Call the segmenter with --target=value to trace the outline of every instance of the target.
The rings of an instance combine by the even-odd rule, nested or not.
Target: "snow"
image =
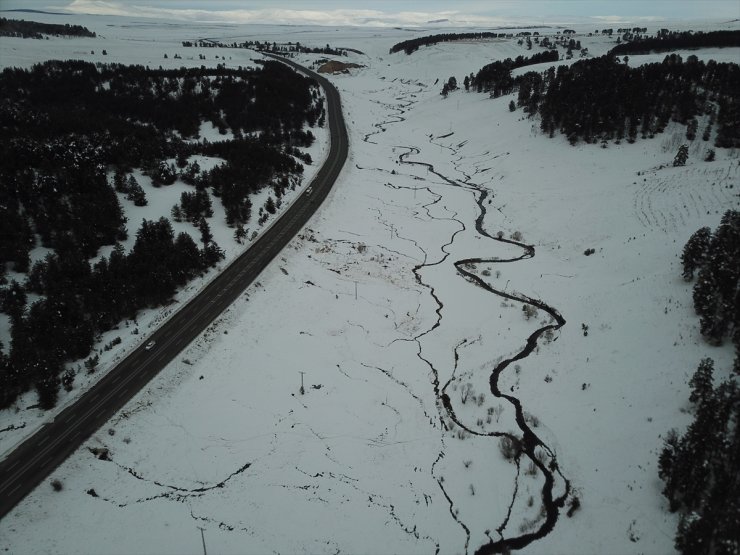
[[[200,526],[212,552],[472,553],[506,523],[503,533],[508,538],[539,527],[541,472],[533,476],[501,457],[497,437],[463,434],[439,401],[434,385],[448,394],[459,422],[480,433],[519,432],[510,403],[492,396],[487,383],[493,366],[521,351],[529,334],[551,321],[543,310],[526,320],[521,303],[493,295],[460,276],[453,262],[468,258],[485,259],[469,270],[498,290],[539,300],[556,309],[568,322],[529,356],[507,367],[500,379],[501,391],[519,398],[535,432],[556,456],[560,471],[581,500],[581,509],[568,519],[562,510],[553,532],[523,549],[522,553],[672,553],[676,516],[668,513],[657,474],[657,457],[666,431],[689,423],[687,382],[701,358],[712,355],[719,373],[730,367],[731,347],[713,348],[702,342],[691,304],[691,284],[682,282],[679,255],[685,241],[700,226],[715,227],[726,208],[738,207],[738,152],[717,149],[716,162],[701,162],[708,143],[693,141],[687,167],[670,168],[681,127],[633,145],[569,145],[564,137],[547,138],[536,131],[537,122],[508,111],[509,98],[457,91],[442,99],[441,81],[475,71],[491,60],[528,53],[514,42],[439,44],[413,53],[388,55],[388,47],[410,35],[397,30],[291,28],[290,40],[306,44],[348,46],[364,51],[346,58],[367,67],[331,78],[341,93],[351,141],[350,156],[332,193],[306,227],[237,302],[47,480],[61,479],[65,490],[57,493],[45,482],[0,522],[0,549],[29,552],[148,553],[200,551]],[[284,36],[285,28],[243,26],[228,28],[160,27],[147,49],[164,48],[195,36]],[[493,240],[475,230],[478,191],[490,193],[483,226],[488,236],[520,234],[537,251],[533,258],[507,263],[498,260],[520,257],[522,248]],[[118,26],[119,19],[100,18],[111,25],[109,54],[125,43],[133,59],[141,55],[138,44],[125,37],[151,38],[154,27]],[[178,186],[145,190],[166,215],[173,201]],[[605,38],[577,36],[594,56],[609,48]],[[483,401],[462,403],[462,389],[468,382]],[[98,460],[88,448],[108,447],[111,461]],[[566,482],[558,477],[554,494],[563,495]],[[307,65],[318,56],[299,57]]]

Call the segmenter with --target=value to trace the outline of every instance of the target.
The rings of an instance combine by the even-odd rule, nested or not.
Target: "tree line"
[[[0,346],[0,408],[8,407],[23,393],[35,387],[42,407],[54,406],[60,386],[70,387],[75,374],[68,362],[87,357],[100,334],[136,317],[138,310],[167,303],[178,288],[222,258],[223,253],[213,240],[208,221],[212,214],[209,191],[223,203],[229,224],[242,239],[247,234],[242,226],[251,219],[250,194],[270,186],[273,211],[287,187],[294,187],[303,169],[298,147],[310,146],[315,137],[303,127],[323,123],[324,110],[316,82],[272,60],[255,69],[202,68],[173,70],[151,69],[140,66],[98,65],[77,61],[52,61],[25,69],[7,68],[0,73],[0,124],[5,134],[0,146],[0,310],[11,316],[11,345]],[[140,207],[147,203],[146,192],[132,172],[136,168],[150,177],[153,187],[167,186],[179,178],[195,187],[192,193],[182,194],[178,208],[181,218],[191,221],[200,237],[199,245],[186,233],[175,235],[168,219],[140,222],[132,251],[126,254],[120,244],[129,234],[119,194]],[[208,141],[199,136],[200,124],[208,120],[226,136],[223,141]],[[221,158],[223,162],[205,172],[189,158],[195,154]],[[46,257],[32,264],[30,251],[40,246],[50,250]],[[110,256],[99,257],[100,247],[113,246]]]
[[[182,46],[186,48],[196,47],[203,48],[230,48],[251,49],[259,51],[280,54],[309,53],[343,56],[347,55],[347,49],[336,48],[332,47],[328,44],[322,47],[310,47],[297,42],[280,43],[265,41],[247,41],[226,43],[210,39],[202,39],[193,41],[182,41]]]
[[[647,138],[662,132],[671,120],[687,125],[687,139],[693,139],[702,123],[702,140],[708,140],[715,125],[717,130],[715,145],[726,149],[740,146],[740,66],[733,63],[702,62],[694,54],[684,61],[678,54],[670,54],[661,62],[632,67],[611,55],[578,61],[569,66],[552,67],[543,72],[528,72],[513,78],[504,64],[488,64],[487,79],[480,81],[481,90],[494,96],[518,92],[516,105],[532,116],[539,113],[541,130],[552,137],[557,132],[564,134],[573,145],[582,140],[588,143],[626,140],[633,143],[638,137]]]
[[[659,459],[659,474],[665,485],[663,492],[672,512],[680,511],[679,523],[675,538],[675,548],[685,555],[735,555],[740,549],[740,474],[740,389],[736,380],[740,374],[740,211],[729,210],[724,215],[718,228],[713,232],[707,227],[697,230],[685,245],[682,256],[684,278],[690,280],[698,269],[699,275],[694,291],[694,307],[701,320],[701,333],[711,344],[718,344],[728,335],[732,337],[736,351],[732,372],[729,378],[714,385],[714,361],[710,358],[702,360],[690,381],[691,393],[689,399],[694,409],[694,419],[682,436],[674,429],[667,434]]]
[[[393,45],[389,50],[389,54],[391,54],[402,51],[409,55],[418,50],[420,46],[428,46],[442,42],[446,42],[462,40],[477,40],[495,38],[502,38],[510,36],[504,33],[484,32],[471,32],[467,33],[449,33],[430,35],[400,42]]]
[[[528,57],[518,56],[515,59],[507,58],[505,60],[495,61],[482,67],[470,81],[470,85],[479,92],[489,92],[491,96],[496,97],[511,93],[515,86],[515,81],[511,74],[513,70],[518,68],[541,63],[554,62],[559,61],[559,55],[557,50],[547,50]]]
[[[693,289],[693,301],[695,310],[700,318],[700,330],[705,339],[712,344],[719,345],[731,331],[736,345],[740,351],[740,212],[736,210],[728,210],[723,216],[717,229],[713,232],[706,226],[698,230],[688,239],[681,256],[684,280],[691,281],[697,271],[698,277]]]
[[[89,37],[95,38],[97,34],[80,25],[38,23],[38,22],[0,18],[0,36],[42,39],[43,35]]]
[[[701,32],[686,31],[682,32],[665,29],[661,29],[652,37],[633,36],[611,49],[610,54],[614,55],[639,54],[646,54],[652,52],[663,52],[681,49],[688,49],[714,47],[740,47],[740,31],[736,30]]]

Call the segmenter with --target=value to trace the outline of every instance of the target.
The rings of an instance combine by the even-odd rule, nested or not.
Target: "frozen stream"
[[[480,235],[490,240],[517,246],[523,250],[523,254],[513,258],[485,257],[472,257],[453,261],[454,267],[464,279],[498,297],[540,309],[550,316],[553,323],[540,327],[527,337],[522,349],[497,364],[490,374],[490,390],[495,398],[505,400],[514,410],[519,433],[514,434],[500,430],[479,431],[456,414],[448,390],[454,378],[454,373],[440,388],[439,372],[430,358],[426,357],[421,339],[443,324],[444,305],[433,286],[424,281],[424,269],[446,263],[450,254],[445,250],[453,243],[457,234],[466,229],[465,223],[454,215],[444,219],[456,221],[460,226],[441,249],[443,257],[431,262],[424,251],[424,261],[412,268],[418,284],[427,289],[437,305],[437,317],[432,327],[420,333],[413,339],[418,345],[417,355],[429,368],[433,377],[433,383],[441,424],[446,430],[450,421],[470,435],[486,437],[493,441],[507,441],[511,447],[513,461],[517,468],[517,482],[527,460],[543,474],[541,497],[544,517],[535,530],[513,536],[507,527],[519,492],[518,483],[514,484],[512,497],[505,519],[495,528],[498,538],[489,537],[491,541],[477,548],[476,553],[499,553],[522,548],[547,535],[554,527],[570,493],[570,484],[561,471],[555,452],[537,435],[528,422],[521,401],[515,396],[502,392],[499,385],[499,377],[511,364],[529,356],[535,349],[541,336],[554,333],[567,323],[561,314],[543,301],[518,293],[510,293],[497,289],[471,268],[481,264],[499,264],[514,263],[535,257],[535,247],[510,239],[491,236],[485,228],[486,202],[493,195],[491,191],[473,181],[471,176],[464,174],[464,180],[458,181],[436,170],[433,164],[419,160],[423,155],[422,149],[411,146],[398,146],[403,151],[397,158],[400,164],[426,168],[427,172],[453,187],[473,193],[479,214],[475,221],[475,228]],[[399,95],[396,112],[383,121],[374,124],[374,130],[363,137],[365,143],[377,144],[371,137],[385,132],[389,125],[400,124],[406,120],[403,115],[415,102]],[[455,500],[446,489],[443,481],[435,476],[439,487],[450,504],[451,515],[466,532],[465,551],[469,549],[470,529],[454,510]],[[388,187],[396,189],[413,189],[415,194],[422,189],[435,198],[430,203],[423,205],[428,218],[436,219],[428,208],[444,200],[444,196],[433,191],[427,186],[403,187],[387,183]],[[451,152],[450,156],[458,156],[455,147],[438,144]],[[436,464],[444,454],[443,450],[432,467],[433,476]],[[422,90],[416,89],[407,96],[414,97]],[[459,347],[468,341],[462,337]],[[456,347],[455,360],[457,364],[458,356]]]

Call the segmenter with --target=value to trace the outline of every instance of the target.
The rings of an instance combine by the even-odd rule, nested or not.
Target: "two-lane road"
[[[328,194],[344,164],[348,153],[348,139],[338,92],[328,80],[288,60],[273,57],[311,76],[322,85],[327,99],[327,111],[331,142],[328,156],[307,190],[259,240],[206,286],[197,296],[184,306],[146,340],[155,342],[151,350],[141,346],[124,359],[72,405],[64,410],[49,424],[27,439],[0,463],[0,519],[4,516],[86,440],[102,426],[237,298],[305,224]]]

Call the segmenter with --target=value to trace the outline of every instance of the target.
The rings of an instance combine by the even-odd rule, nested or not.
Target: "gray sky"
[[[337,25],[422,25],[428,21],[444,19],[455,25],[500,25],[508,22],[557,23],[588,21],[600,22],[643,21],[673,19],[695,20],[702,19],[727,20],[740,18],[740,0],[449,0],[0,0],[0,9],[24,8],[81,13],[142,16],[197,21],[224,21],[258,23],[311,23]]]

